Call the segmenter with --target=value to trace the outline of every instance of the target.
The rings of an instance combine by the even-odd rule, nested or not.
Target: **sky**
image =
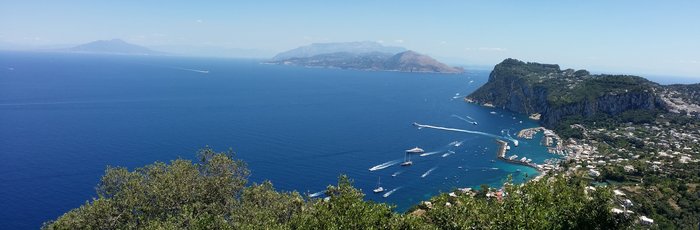
[[[601,72],[700,78],[700,1],[630,1],[626,0],[610,1],[439,1],[366,1],[362,0],[346,1],[193,1],[129,0],[113,1],[91,0],[36,1],[32,0],[9,1],[0,0],[0,43],[3,47],[28,48],[66,46],[107,39],[119,38],[128,42],[158,49],[187,51],[198,49],[229,50],[233,52],[248,52],[252,56],[265,56],[311,43],[324,42],[375,41],[388,45],[405,47],[455,65],[478,66],[492,66],[509,57],[527,61],[559,64],[564,68],[585,69]]]

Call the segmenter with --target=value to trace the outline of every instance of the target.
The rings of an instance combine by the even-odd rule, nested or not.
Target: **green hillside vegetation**
[[[618,94],[632,92],[642,92],[647,91],[651,92],[656,84],[641,77],[628,75],[591,75],[587,70],[579,70],[575,71],[571,69],[561,70],[559,66],[555,64],[527,63],[513,59],[507,59],[495,67],[493,72],[501,76],[509,76],[522,78],[524,82],[534,88],[543,88],[548,92],[547,99],[548,103],[552,106],[558,106],[590,100],[609,94]],[[505,90],[508,88],[501,87]]]
[[[248,184],[247,178],[249,173],[244,162],[234,159],[231,152],[218,153],[209,148],[198,151],[199,162],[182,159],[172,161],[168,164],[159,162],[131,171],[120,167],[109,167],[97,187],[97,197],[53,220],[44,224],[43,229],[275,229],[519,229],[615,229],[629,227],[630,219],[610,213],[612,202],[611,190],[605,188],[584,192],[587,182],[577,178],[551,177],[528,183],[523,186],[506,183],[505,188],[506,196],[501,200],[486,197],[484,189],[472,197],[466,193],[455,196],[441,195],[431,198],[432,208],[424,204],[414,207],[409,214],[396,213],[390,205],[365,201],[363,192],[352,186],[352,180],[345,176],[340,176],[337,185],[329,186],[326,191],[327,200],[308,198],[297,192],[276,191],[270,182]]]

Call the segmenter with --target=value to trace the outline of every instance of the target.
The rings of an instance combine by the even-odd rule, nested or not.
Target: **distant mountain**
[[[115,54],[145,55],[161,55],[165,54],[165,53],[152,50],[148,48],[142,46],[131,44],[119,39],[113,39],[111,40],[100,40],[76,46],[68,49],[67,51],[71,52],[92,53]]]
[[[420,54],[413,51],[400,51],[394,54],[394,52],[404,48],[396,47],[384,47],[377,43],[369,42],[357,42],[351,43],[313,44],[278,54],[268,63],[314,67],[322,67],[365,70],[382,71],[419,72],[446,73],[460,73],[464,71],[462,68],[451,67],[437,61],[429,56]]]
[[[434,59],[429,56],[420,54],[410,50],[395,55],[385,61],[384,65],[387,70],[392,70],[404,72],[427,72],[450,73],[460,73],[465,71],[461,68],[451,67]]]
[[[277,61],[294,58],[305,58],[323,54],[338,53],[363,54],[366,53],[386,53],[391,55],[406,51],[406,49],[402,47],[384,46],[376,42],[365,41],[361,42],[354,42],[332,43],[314,43],[310,45],[300,47],[287,51],[278,54],[272,58],[273,61]]]

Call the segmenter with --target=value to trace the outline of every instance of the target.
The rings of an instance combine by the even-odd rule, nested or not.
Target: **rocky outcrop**
[[[528,114],[539,113],[543,116],[540,121],[545,127],[554,127],[563,119],[574,116],[591,117],[601,113],[609,115],[616,115],[631,110],[644,110],[653,111],[667,109],[657,92],[663,87],[640,77],[621,75],[592,75],[584,70],[575,71],[570,69],[562,70],[556,65],[533,63],[527,63],[513,59],[507,59],[496,66],[489,76],[489,81],[466,98],[472,101],[483,104],[487,103],[516,112]]]

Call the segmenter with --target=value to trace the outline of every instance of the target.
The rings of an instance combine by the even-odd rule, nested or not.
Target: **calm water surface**
[[[347,173],[355,182],[355,186],[365,191],[367,199],[395,204],[399,212],[440,192],[460,187],[477,187],[481,184],[500,185],[509,174],[519,181],[537,174],[532,169],[493,161],[498,147],[493,136],[414,128],[412,122],[477,131],[499,136],[515,135],[518,129],[537,126],[525,116],[464,103],[462,98],[487,81],[488,71],[479,71],[458,75],[376,72],[330,69],[316,69],[261,64],[252,60],[84,55],[0,52],[0,208],[0,225],[10,229],[33,229],[94,197],[94,188],[107,165],[135,168],[157,161],[168,161],[179,158],[193,159],[196,150],[208,145],[218,150],[234,149],[237,157],[247,161],[252,172],[251,181],[271,180],[278,189],[315,193],[336,182],[338,175]],[[523,140],[512,152],[541,162],[554,156],[545,152],[538,139],[530,141]],[[416,146],[434,154],[411,157],[415,165],[406,167],[391,164],[403,160],[405,150]],[[371,192],[380,175],[384,189],[395,191],[386,197]],[[392,165],[380,170],[370,171],[371,167]],[[478,121],[477,126],[462,119]]]

